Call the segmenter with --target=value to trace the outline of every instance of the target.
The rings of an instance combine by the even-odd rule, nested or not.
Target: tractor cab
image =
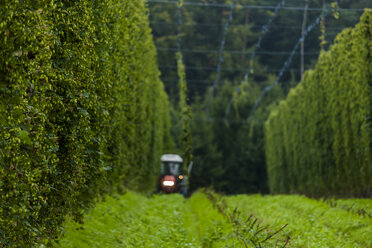
[[[186,196],[187,192],[187,178],[184,174],[183,167],[183,160],[179,155],[175,154],[165,154],[161,156],[161,163],[160,174],[158,182],[158,191],[161,191],[165,193],[180,193]]]

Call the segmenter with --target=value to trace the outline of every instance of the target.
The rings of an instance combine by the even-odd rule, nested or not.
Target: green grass
[[[329,203],[294,195],[265,196],[257,195],[242,195],[225,197],[226,205],[222,204],[218,197],[218,204],[214,203],[203,193],[196,193],[189,199],[184,199],[180,194],[147,196],[130,192],[122,196],[115,197],[108,197],[105,201],[100,203],[85,216],[85,222],[83,226],[72,221],[67,222],[64,229],[65,235],[56,246],[60,248],[129,247],[200,247],[204,248],[221,247],[245,247],[244,241],[248,247],[255,247],[251,241],[256,242],[265,239],[287,224],[283,231],[261,245],[263,247],[281,247],[285,242],[287,236],[291,237],[288,247],[372,247],[372,219],[339,207],[331,207]],[[372,200],[355,200],[336,200],[344,203],[354,204],[367,209]],[[219,211],[215,206],[219,204],[225,210]],[[250,221],[244,222],[251,215]],[[236,206],[239,211],[233,212]]]
[[[332,207],[338,208],[346,210],[350,212],[359,214],[361,216],[372,218],[372,199],[326,199],[328,200],[323,200],[327,203]]]
[[[372,247],[372,219],[360,216],[359,214],[348,211],[344,209],[331,207],[329,204],[302,196],[294,195],[262,196],[260,195],[241,195],[227,198],[228,204],[236,206],[246,215],[253,214],[264,224],[268,224],[273,227],[279,227],[288,224],[283,233],[291,237],[290,247]],[[357,202],[365,200],[344,200],[350,202]],[[365,202],[372,201],[367,199]]]
[[[60,240],[58,247],[72,248],[115,247],[216,247],[233,247],[238,242],[233,239],[231,231],[231,227],[224,217],[218,213],[209,200],[201,193],[196,194],[187,201],[179,194],[165,195],[158,195],[148,198],[142,195],[134,193],[128,193],[123,196],[116,198],[108,197],[105,202],[100,203],[89,213],[85,216],[85,224],[82,226],[72,221],[66,224],[65,231],[65,237]]]
[[[132,193],[128,193],[123,196],[118,198],[108,197],[105,202],[101,203],[87,215],[83,230],[78,230],[80,225],[73,222],[67,224],[65,232],[65,238],[60,241],[59,247],[93,248],[94,247],[192,247],[196,244],[194,238],[189,235],[183,224],[183,219],[187,213],[185,202],[182,196],[178,195],[169,195],[155,196],[151,198],[147,198],[139,194]]]

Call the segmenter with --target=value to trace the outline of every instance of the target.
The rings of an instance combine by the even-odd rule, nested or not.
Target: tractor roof
[[[183,161],[181,157],[179,155],[175,154],[165,154],[161,156],[161,161],[164,162],[177,162],[182,163]]]

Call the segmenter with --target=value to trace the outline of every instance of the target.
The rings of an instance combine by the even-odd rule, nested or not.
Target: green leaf
[[[29,132],[25,130],[22,130],[18,132],[18,136],[22,141],[24,143],[30,145],[32,144],[31,138],[29,136]]]

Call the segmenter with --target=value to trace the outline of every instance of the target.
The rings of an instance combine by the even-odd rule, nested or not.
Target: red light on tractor
[[[175,176],[171,175],[165,175],[161,183],[162,184],[162,188],[164,192],[173,192],[175,190],[176,186],[176,180]]]

